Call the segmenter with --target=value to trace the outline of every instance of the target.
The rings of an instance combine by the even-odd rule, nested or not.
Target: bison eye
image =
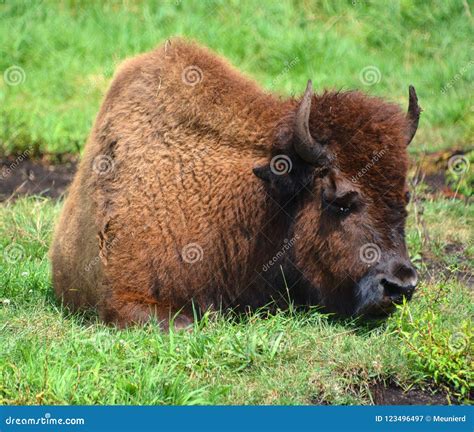
[[[357,207],[357,192],[350,192],[343,196],[332,199],[323,193],[322,199],[323,209],[328,210],[332,212],[342,216],[347,215],[353,210]]]
[[[405,201],[407,205],[410,202],[411,198],[411,193],[408,191],[406,191],[405,196]]]

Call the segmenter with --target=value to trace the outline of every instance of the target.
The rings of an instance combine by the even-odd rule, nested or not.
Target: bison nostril
[[[393,281],[390,281],[385,278],[381,280],[381,284],[384,289],[384,295],[390,298],[393,302],[398,303],[402,301],[405,296],[409,301],[413,294],[415,287],[414,285],[402,285]]]
[[[384,290],[384,294],[389,297],[396,297],[402,294],[401,289],[401,288],[398,284],[391,282],[386,279],[382,279],[381,282],[382,287],[383,286]]]
[[[403,286],[415,286],[417,282],[417,274],[415,269],[410,263],[406,262],[399,262],[395,261],[390,266],[391,270],[389,274],[393,275],[396,279],[400,281]]]

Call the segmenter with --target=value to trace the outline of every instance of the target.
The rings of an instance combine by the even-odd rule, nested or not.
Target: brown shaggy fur
[[[309,130],[329,150],[330,169],[313,167],[298,158],[292,147],[293,123],[299,99],[283,100],[264,91],[222,59],[201,46],[175,38],[151,52],[129,60],[117,71],[98,115],[57,226],[51,252],[54,286],[57,296],[73,309],[96,307],[102,319],[123,326],[156,316],[166,328],[169,318],[179,312],[175,324],[181,326],[192,322],[193,307],[200,311],[225,307],[241,308],[262,306],[273,299],[278,303],[287,299],[287,288],[298,303],[321,303],[331,310],[350,313],[354,299],[353,286],[368,270],[358,257],[357,250],[368,241],[378,244],[383,252],[407,255],[402,233],[405,216],[406,137],[407,121],[398,107],[356,92],[327,92],[313,98]],[[355,190],[362,197],[358,210],[343,218],[325,215],[320,199],[323,191],[335,198],[344,190]],[[273,155],[287,155],[293,163],[292,172],[273,181],[264,181],[252,173],[253,167],[268,164]],[[366,169],[377,152],[384,153],[379,162]],[[264,266],[277,254],[279,260],[267,271]],[[290,242],[289,253],[278,254]]]

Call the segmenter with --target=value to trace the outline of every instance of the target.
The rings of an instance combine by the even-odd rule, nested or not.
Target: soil
[[[447,393],[439,390],[435,391],[428,389],[412,388],[406,391],[392,382],[387,384],[379,382],[370,386],[370,390],[374,405],[439,405],[460,404],[457,400],[448,397]],[[311,400],[311,404],[316,405],[328,405],[327,402],[316,397]]]
[[[422,155],[417,157],[416,165],[413,169],[411,181],[414,184],[424,183],[427,187],[426,192],[431,195],[444,197],[450,199],[462,199],[467,201],[470,197],[464,196],[457,191],[452,190],[448,184],[446,175],[451,157],[458,155],[464,155],[472,151],[472,149],[465,150],[459,149],[451,149]]]
[[[376,405],[448,405],[448,400],[446,394],[440,393],[441,392],[434,393],[429,390],[424,390],[415,388],[405,391],[399,387],[393,384],[386,387],[381,382],[371,388],[372,396]],[[451,404],[456,403],[456,401],[450,400]]]
[[[30,195],[37,195],[54,198],[59,198],[64,194],[74,175],[77,165],[77,160],[71,157],[59,164],[54,164],[47,158],[43,158],[38,160],[22,159],[20,156],[15,158],[13,157],[0,160],[0,202],[15,199],[21,196]]]
[[[428,250],[423,253],[423,261],[426,267],[426,269],[419,276],[424,280],[428,280],[433,282],[440,279],[441,275],[444,279],[448,279],[454,276],[458,281],[469,288],[474,289],[474,273],[467,271],[470,267],[469,260],[466,255],[466,247],[468,246],[455,242],[444,245],[444,252],[446,255],[455,256],[458,263],[458,269],[453,271],[442,262]]]

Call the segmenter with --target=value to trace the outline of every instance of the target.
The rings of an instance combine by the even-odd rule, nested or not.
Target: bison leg
[[[158,321],[161,328],[166,331],[170,329],[170,323],[172,323],[175,330],[189,329],[193,323],[193,314],[188,311],[180,310],[169,305],[158,302],[155,298],[137,293],[130,294],[130,293],[124,294],[113,294],[103,302],[103,306],[99,310],[100,317],[105,321],[116,325],[121,328],[136,324],[142,324],[154,319]]]

